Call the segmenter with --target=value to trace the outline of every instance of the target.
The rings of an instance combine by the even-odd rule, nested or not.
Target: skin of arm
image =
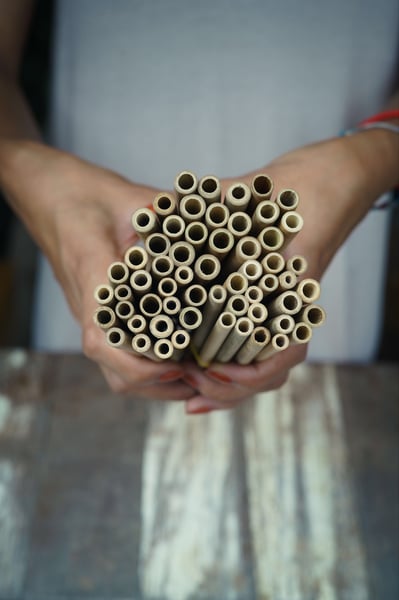
[[[43,144],[27,104],[17,84],[18,68],[32,5],[31,0],[0,0],[0,185],[10,203],[49,260],[74,314],[82,325],[84,353],[99,364],[113,391],[167,400],[186,400],[186,412],[232,407],[259,391],[275,389],[283,384],[291,368],[305,358],[306,350],[303,346],[292,347],[262,363],[246,367],[213,364],[205,372],[193,364],[157,363],[108,347],[102,333],[93,324],[92,317],[95,307],[93,291],[97,284],[104,282],[108,265],[122,256],[126,248],[134,242],[130,222],[132,211],[151,202],[157,190],[130,182],[116,174]],[[302,253],[309,261],[309,275],[320,278],[336,251],[379,196],[397,183],[397,158],[399,150],[399,136],[383,130],[370,130],[345,138],[335,138],[289,152],[258,170],[270,174],[277,188],[292,187],[299,192],[301,199],[300,210],[305,222],[304,228],[289,246],[288,253]],[[250,181],[255,172],[237,178],[241,181]],[[232,179],[222,182],[226,188]]]

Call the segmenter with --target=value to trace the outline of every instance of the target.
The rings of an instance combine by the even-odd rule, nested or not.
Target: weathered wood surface
[[[151,403],[115,396],[108,391],[97,368],[82,357],[29,354],[19,350],[0,351],[0,600],[193,600],[396,600],[399,594],[398,435],[399,365],[347,366],[302,366],[294,370],[288,384],[280,391],[264,395],[233,412],[186,417],[180,404]]]

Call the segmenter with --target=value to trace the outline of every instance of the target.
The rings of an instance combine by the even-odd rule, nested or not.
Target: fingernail
[[[217,372],[210,370],[209,370],[205,373],[210,377],[221,383],[229,384],[233,382],[232,381],[229,377],[222,373]]]
[[[186,383],[192,387],[192,388],[197,389],[197,383],[195,379],[190,375],[184,375],[183,380]]]
[[[154,211],[154,208],[152,203],[151,203],[147,205],[146,208],[151,210]]]
[[[177,370],[172,370],[174,371],[169,371],[159,376],[158,382],[168,382],[176,380],[181,378],[182,374],[182,372]]]
[[[210,407],[204,406],[194,409],[190,409],[187,413],[187,414],[191,415],[209,413],[216,409]]]

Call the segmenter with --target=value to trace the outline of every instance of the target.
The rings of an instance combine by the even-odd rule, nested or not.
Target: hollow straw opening
[[[198,314],[195,310],[188,308],[183,314],[182,312],[182,317],[183,323],[187,326],[191,326],[195,325],[198,321]]]
[[[150,222],[150,218],[148,214],[144,213],[138,213],[140,214],[136,215],[136,223],[139,227],[144,228],[148,226]]]
[[[114,330],[108,333],[108,339],[111,344],[118,344],[121,342],[122,338],[120,332]]]
[[[145,275],[144,273],[139,273],[133,275],[132,279],[136,287],[141,288],[145,287],[149,284],[150,280],[150,278],[149,274]]]
[[[263,343],[266,341],[267,337],[267,336],[264,330],[260,329],[254,331],[254,340],[258,343]]]
[[[171,311],[175,310],[177,306],[177,302],[175,298],[168,298],[165,303],[165,306],[167,310]]]
[[[246,240],[240,245],[240,249],[243,255],[249,259],[257,255],[258,253],[258,247],[255,240]]]
[[[249,300],[253,302],[261,301],[262,297],[263,299],[263,294],[262,294],[260,289],[256,286],[250,286],[247,291],[246,293]]]
[[[189,267],[181,266],[176,269],[175,277],[180,279],[182,281],[189,281],[190,279],[191,274],[191,270]]]
[[[200,271],[202,274],[207,276],[211,275],[216,271],[217,267],[216,262],[210,258],[206,258],[199,263],[198,267]]]
[[[97,319],[100,324],[105,325],[109,324],[111,322],[112,318],[112,313],[104,309],[102,309],[97,312]]]
[[[268,275],[264,276],[263,281],[264,287],[268,289],[272,290],[276,289],[278,283],[276,280],[275,276],[271,275]]]
[[[243,198],[244,198],[246,192],[245,191],[245,187],[244,189],[241,185],[237,185],[233,187],[231,191],[231,195],[236,199],[239,200]]]
[[[167,196],[166,195],[164,196],[158,196],[157,201],[157,205],[162,211],[166,211],[170,209],[172,207],[172,203],[171,199]]]
[[[322,322],[323,318],[323,312],[317,307],[310,307],[307,312],[307,317],[311,325],[315,326],[320,324]]]
[[[182,334],[184,333],[176,333],[178,334],[174,337],[174,341],[176,345],[181,346],[185,345],[187,343],[188,337],[189,336]]]
[[[250,312],[253,318],[258,319],[260,319],[263,315],[264,314],[261,308],[262,307],[253,306],[252,307],[250,310]]]
[[[317,286],[316,286],[312,283],[305,283],[302,287],[302,293],[305,298],[310,300],[313,299],[316,294]]]
[[[214,224],[219,225],[225,222],[228,215],[227,208],[222,205],[211,205],[208,210],[208,216],[209,218]]]
[[[284,221],[286,228],[293,232],[297,231],[301,224],[301,220],[298,215],[291,214],[287,215],[284,219]]]
[[[306,341],[310,338],[310,334],[309,329],[306,325],[298,325],[295,330],[295,334],[297,339],[301,341]]]
[[[176,216],[169,216],[164,222],[164,227],[166,231],[169,235],[175,235],[182,234],[184,230],[184,223],[181,219]]]
[[[286,295],[282,300],[283,307],[287,310],[291,311],[295,310],[299,307],[299,303],[297,298],[295,297],[297,296],[290,295]]]
[[[283,190],[285,191],[280,192],[278,199],[281,206],[286,209],[292,209],[296,207],[298,203],[298,197],[297,193],[293,190]]]
[[[282,318],[279,323],[282,330],[285,332],[289,331],[291,327],[291,322],[290,320],[286,318]]]
[[[210,194],[216,191],[217,187],[217,181],[212,177],[206,177],[202,180],[201,185],[201,187],[205,192]]]
[[[189,190],[195,185],[195,181],[193,176],[189,173],[183,173],[178,177],[177,181],[180,188],[184,190]]]
[[[110,271],[110,278],[114,281],[122,281],[126,278],[127,272],[127,268],[125,265],[121,264],[115,264],[111,266]]]
[[[229,286],[230,284],[230,289],[234,292],[239,292],[243,290],[245,286],[245,279],[241,276],[238,273],[237,275],[233,275],[230,279]]]
[[[146,257],[145,257],[143,249],[139,248],[131,248],[126,254],[125,260],[129,266],[135,267],[139,267],[145,264],[146,262]]]
[[[281,254],[271,252],[271,253],[266,255],[263,263],[266,269],[274,273],[281,272],[284,267],[284,259]]]
[[[199,224],[195,223],[188,226],[186,232],[187,237],[191,240],[195,242],[198,242],[205,241],[207,236],[207,232],[206,228]]]
[[[216,287],[210,289],[209,296],[210,298],[216,301],[223,301],[226,297],[226,293],[225,289],[220,286]]]
[[[176,285],[173,279],[169,278],[164,278],[166,279],[161,280],[159,284],[159,291],[165,295],[167,295],[172,294],[176,292]]]
[[[260,207],[260,215],[263,219],[268,220],[272,218],[276,215],[277,209],[276,205],[274,205],[270,203],[271,204],[264,204],[264,205]]]
[[[173,351],[173,347],[170,341],[168,340],[159,340],[155,343],[154,350],[155,350],[157,355],[162,358],[166,358],[170,357]]]
[[[97,290],[97,295],[98,299],[102,301],[106,301],[110,299],[112,296],[112,294],[110,290],[106,287],[102,287]]]
[[[235,232],[240,233],[249,231],[251,226],[251,220],[245,215],[234,213],[233,214],[230,219],[230,226]]]
[[[154,294],[149,294],[143,297],[140,303],[141,311],[150,316],[155,316],[160,312],[161,308],[161,301],[159,297]]]
[[[276,336],[275,334],[274,341],[275,345],[279,348],[283,348],[287,345],[287,341],[285,336],[283,333],[282,335],[278,334]]]
[[[268,177],[264,175],[257,175],[253,180],[253,187],[255,191],[256,192],[260,195],[265,195],[269,194],[272,190],[273,185],[271,179]]]
[[[297,257],[293,259],[291,265],[293,270],[298,273],[298,274],[304,270],[304,260],[298,257]]]
[[[156,234],[147,239],[147,241],[149,250],[154,254],[159,254],[166,253],[168,248],[168,244],[167,239],[160,235]]]
[[[173,265],[172,265],[170,260],[166,257],[156,257],[153,262],[152,266],[153,270],[157,271],[159,273],[164,274],[168,273],[173,269]]]
[[[264,243],[267,247],[272,248],[277,248],[280,244],[281,240],[281,236],[276,230],[272,229],[270,229],[262,231],[261,236]]]
[[[131,304],[127,302],[122,301],[117,305],[116,310],[117,315],[121,317],[125,317],[130,315],[132,311],[133,308]]]
[[[190,256],[190,253],[188,248],[184,246],[179,246],[174,248],[172,252],[174,260],[179,263],[185,262],[189,260]]]
[[[145,350],[149,349],[150,345],[150,341],[148,337],[148,336],[137,334],[134,339],[134,343],[137,348],[141,350]]]
[[[245,319],[243,319],[237,323],[237,327],[240,332],[244,334],[249,332],[251,327],[250,322],[249,320]]]
[[[234,316],[230,313],[223,313],[221,316],[220,321],[223,326],[228,327],[232,326],[234,324],[235,320]]]

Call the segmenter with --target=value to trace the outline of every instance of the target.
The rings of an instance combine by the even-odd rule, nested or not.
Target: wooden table
[[[186,418],[181,403],[146,402],[115,396],[108,391],[96,366],[79,355],[42,355],[13,349],[0,352],[0,600],[149,600],[364,600],[396,600],[399,592],[398,433],[399,365],[382,364],[369,366],[301,366],[293,372],[289,383],[279,392],[267,394],[234,411]]]

